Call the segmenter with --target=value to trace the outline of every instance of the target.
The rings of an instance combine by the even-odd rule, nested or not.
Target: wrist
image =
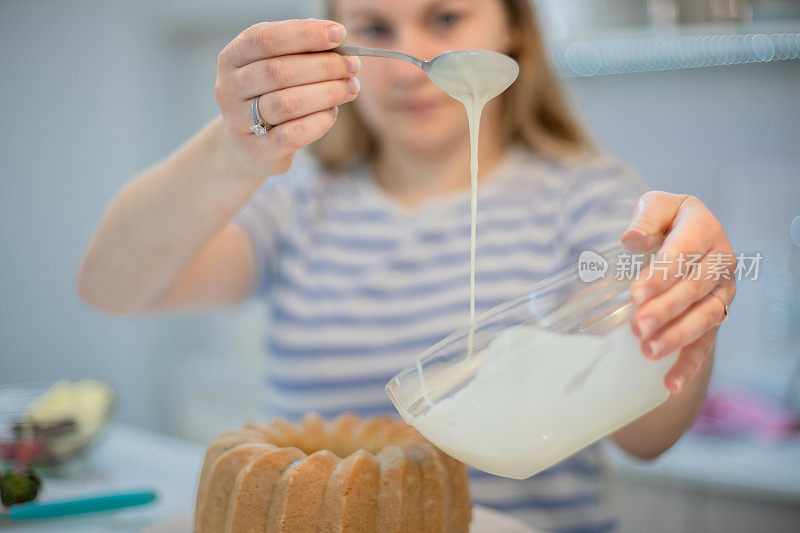
[[[245,181],[255,181],[262,182],[268,178],[282,174],[286,172],[292,161],[291,157],[281,159],[281,160],[260,165],[254,165],[248,160],[248,156],[236,143],[222,116],[218,116],[212,123],[210,127],[213,133],[213,146],[211,151],[213,155],[219,175],[224,176],[229,179],[234,178]]]
[[[225,180],[236,179],[246,181],[262,181],[271,176],[260,173],[249,167],[241,161],[235,145],[222,116],[218,116],[209,126],[210,140],[209,153],[211,154],[213,167],[216,175]]]

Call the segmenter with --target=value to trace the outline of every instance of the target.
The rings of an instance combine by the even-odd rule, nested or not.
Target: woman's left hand
[[[720,223],[704,204],[696,197],[651,190],[639,198],[631,221],[622,236],[623,242],[641,235],[660,233],[666,236],[655,256],[654,268],[643,267],[639,278],[631,284],[631,298],[638,307],[631,320],[632,331],[641,342],[641,351],[647,359],[658,360],[680,348],[678,359],[664,378],[665,385],[671,393],[679,392],[695,374],[711,353],[721,321],[725,318],[726,308],[721,299],[729,306],[736,293],[735,273],[736,258],[728,239]],[[699,270],[687,270],[687,259],[698,260]]]

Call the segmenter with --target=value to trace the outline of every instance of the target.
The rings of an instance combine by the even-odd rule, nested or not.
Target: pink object
[[[710,392],[692,428],[694,432],[724,436],[743,434],[752,436],[770,442],[780,440],[800,432],[800,414],[794,412],[774,400],[749,392],[738,390],[715,390]]]
[[[40,439],[24,438],[11,441],[4,441],[0,440],[0,460],[4,460],[9,462],[17,468],[21,469],[27,468],[30,463],[37,460],[48,459],[51,455],[49,448],[46,442]]]

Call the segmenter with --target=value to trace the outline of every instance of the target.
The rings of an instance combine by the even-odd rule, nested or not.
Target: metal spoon
[[[381,49],[359,46],[341,45],[331,50],[334,52],[344,55],[368,56],[389,58],[402,60],[411,63],[424,71],[428,72],[432,63],[436,60],[436,57],[430,61],[426,61],[407,54]]]
[[[341,45],[332,50],[342,55],[354,55],[380,57],[398,59],[412,64],[423,70],[434,83],[452,97],[466,104],[472,98],[477,98],[484,103],[498,95],[511,85],[518,76],[519,67],[513,59],[497,52],[485,50],[456,50],[443,53],[428,61],[403,53],[367,47]]]

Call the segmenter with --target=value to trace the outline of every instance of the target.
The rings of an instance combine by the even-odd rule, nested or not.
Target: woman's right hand
[[[343,56],[329,50],[341,44],[345,36],[345,28],[336,22],[310,19],[258,23],[246,29],[222,50],[218,58],[215,98],[221,110],[225,127],[224,148],[233,159],[232,163],[247,173],[267,177],[284,173],[289,169],[295,152],[322,136],[332,127],[337,115],[337,105],[354,100],[359,90],[359,81],[355,76],[361,66],[356,56]],[[257,136],[249,129],[253,124],[250,101],[257,97],[260,117],[272,127],[262,136]]]

